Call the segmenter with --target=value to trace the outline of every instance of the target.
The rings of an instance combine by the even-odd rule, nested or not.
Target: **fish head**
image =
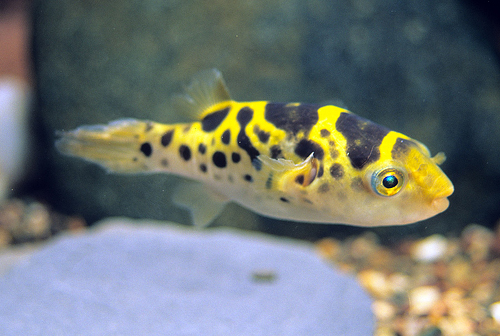
[[[371,216],[364,216],[365,224],[372,223],[371,225],[398,225],[414,223],[434,216],[446,210],[449,205],[448,197],[454,192],[453,184],[439,166],[445,159],[444,153],[440,153],[432,158],[428,149],[418,141],[408,138],[398,137],[387,155],[381,155],[387,159],[377,161],[366,168],[364,175],[365,191],[370,192],[373,198],[365,202],[365,206],[369,208],[362,210]]]

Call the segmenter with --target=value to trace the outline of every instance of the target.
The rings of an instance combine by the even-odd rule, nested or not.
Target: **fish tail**
[[[150,171],[149,163],[146,155],[139,155],[141,152],[147,154],[152,148],[142,148],[147,131],[152,128],[154,123],[147,121],[141,121],[133,119],[122,119],[110,123],[106,125],[83,126],[71,131],[56,133],[60,137],[56,142],[56,148],[64,154],[81,158],[100,165],[109,171],[121,173],[137,173]]]

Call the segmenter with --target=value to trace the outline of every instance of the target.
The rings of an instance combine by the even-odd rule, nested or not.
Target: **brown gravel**
[[[0,205],[0,249],[5,248],[12,244],[38,242],[46,239],[62,231],[83,229],[86,225],[85,221],[81,218],[75,217],[64,216],[55,212],[51,211],[49,207],[39,202],[27,202],[16,199],[6,201],[6,202]]]
[[[377,320],[375,335],[385,336],[484,335],[500,335],[500,228],[494,232],[478,225],[469,225],[458,238],[449,238],[439,235],[434,235],[418,240],[406,241],[392,248],[381,245],[376,235],[370,232],[343,241],[327,238],[316,243],[319,253],[336,267],[355,275],[361,284],[374,299],[372,308]]]

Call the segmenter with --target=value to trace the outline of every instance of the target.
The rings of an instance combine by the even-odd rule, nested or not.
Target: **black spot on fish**
[[[330,154],[330,157],[334,160],[339,156],[339,152],[334,148],[331,147],[329,150]]]
[[[302,175],[298,175],[295,179],[295,182],[301,185],[304,183],[304,175],[300,174]]]
[[[269,141],[270,135],[270,133],[262,130],[260,130],[257,135],[258,135],[259,141],[264,144],[265,144]]]
[[[330,172],[331,176],[337,180],[341,179],[342,178],[344,174],[344,170],[341,164],[337,163],[334,163],[330,168]]]
[[[154,127],[152,122],[146,122],[145,128],[144,132],[147,133],[153,129],[153,127]]]
[[[133,162],[137,162],[138,160],[137,156],[136,158],[135,156],[132,160]]]
[[[302,104],[296,105],[290,105],[283,103],[268,103],[265,108],[265,119],[269,122],[273,124],[278,128],[282,129],[295,135],[300,131],[309,132],[313,126],[317,123],[319,118],[318,111],[319,105]]]
[[[392,149],[391,154],[392,158],[395,159],[399,159],[403,156],[406,156],[411,146],[412,147],[417,145],[413,142],[413,141],[401,138],[397,138],[397,139]]]
[[[258,171],[260,171],[262,167],[262,162],[259,158],[255,158],[252,162],[252,166]]]
[[[201,154],[205,154],[206,152],[206,148],[207,150],[206,146],[202,143],[200,143],[198,147],[198,152]]]
[[[240,162],[241,158],[240,154],[235,152],[233,152],[231,156],[233,162],[236,163]]]
[[[223,152],[217,151],[213,154],[212,159],[214,165],[220,168],[225,168],[227,164],[226,157],[226,156]]]
[[[389,129],[353,114],[344,112],[337,118],[336,129],[347,139],[346,151],[352,166],[356,169],[361,169],[367,164],[377,161],[380,157],[380,151],[379,147],[382,141],[389,131]]]
[[[230,136],[231,134],[229,129],[225,130],[221,137],[221,140],[223,144],[228,145],[230,142]]]
[[[357,191],[362,191],[364,189],[363,186],[363,182],[361,178],[360,177],[356,177],[352,179],[350,187],[354,190]]]
[[[152,154],[152,147],[150,143],[148,142],[144,142],[140,147],[140,151],[147,157],[151,156]]]
[[[164,158],[164,159],[161,160],[161,164],[163,167],[167,167],[168,165],[168,160]]]
[[[273,176],[272,171],[268,176],[267,181],[266,179],[266,183],[265,185],[266,189],[270,189],[272,188]]]
[[[322,177],[324,173],[324,169],[323,164],[321,164],[318,170],[317,177],[318,178]]]
[[[179,152],[181,157],[186,161],[190,160],[191,156],[191,151],[189,147],[185,145],[181,145],[179,148]]]
[[[199,167],[202,172],[205,173],[207,172],[207,168],[206,164],[201,163]]]
[[[274,159],[278,159],[278,158],[282,157],[282,152],[281,148],[277,145],[273,145],[270,149],[270,157]]]
[[[162,146],[166,147],[170,144],[174,133],[174,129],[168,131],[164,134],[163,134],[161,138],[161,142]]]
[[[189,132],[190,128],[191,128],[191,124],[188,125],[183,128],[183,133],[185,133]]]
[[[246,173],[243,177],[245,181],[252,182],[253,182],[253,177],[251,175],[247,174]]]
[[[328,192],[330,187],[328,183],[323,183],[325,184],[320,185],[318,189],[319,194],[320,193],[324,193]]]
[[[321,129],[320,132],[321,137],[327,138],[326,137],[330,136],[331,132],[329,130],[325,129]]]
[[[227,108],[217,111],[212,112],[204,117],[201,122],[202,126],[202,130],[206,132],[210,132],[214,130],[221,124],[228,114],[230,110],[229,106]]]
[[[289,203],[289,200],[288,199],[284,197],[280,197],[280,201],[284,202],[285,203]]]
[[[253,166],[256,170],[260,170],[261,168],[260,160],[256,160],[260,153],[252,144],[250,140],[245,132],[245,128],[253,117],[254,112],[251,108],[247,107],[243,107],[237,114],[237,120],[240,125],[240,131],[237,137],[237,142],[239,147],[246,151],[249,156]]]
[[[317,160],[322,160],[324,156],[324,152],[321,146],[317,143],[313,141],[306,139],[301,139],[295,148],[295,154],[296,154],[303,158],[307,158],[310,154],[314,152],[314,158],[319,159]]]

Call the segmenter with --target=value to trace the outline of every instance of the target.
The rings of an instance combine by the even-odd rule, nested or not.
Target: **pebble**
[[[496,322],[500,324],[500,301],[499,301],[490,305],[489,310],[491,315],[495,321]]]
[[[85,222],[82,218],[64,216],[53,212],[45,205],[39,202],[27,202],[17,199],[9,199],[0,205],[0,247],[6,247],[12,243],[18,244],[21,243],[38,241],[46,239],[58,232],[65,230],[78,230],[86,226]]]
[[[382,300],[377,300],[372,303],[372,310],[376,318],[381,322],[387,321],[392,319],[395,315],[397,311],[397,308],[392,304],[386,301]]]
[[[428,315],[432,308],[440,298],[440,292],[438,288],[434,286],[423,286],[412,289],[409,293],[409,313],[416,315]]]
[[[424,239],[414,244],[412,250],[412,258],[417,261],[426,262],[434,262],[442,258],[445,253],[447,249],[447,239],[441,235],[435,234]]]
[[[392,291],[391,287],[386,275],[384,273],[374,270],[364,270],[358,274],[358,280],[369,293],[376,298],[380,298],[387,297]]]
[[[459,237],[447,237],[443,235],[434,235],[417,240],[406,240],[394,246],[381,246],[378,238],[370,234],[343,240],[329,238],[318,242],[318,250],[322,256],[344,271],[356,273],[359,282],[374,299],[372,309],[378,322],[374,335],[381,336],[438,336],[480,336],[500,336],[500,252],[500,220],[495,232],[477,225],[469,225]]]

